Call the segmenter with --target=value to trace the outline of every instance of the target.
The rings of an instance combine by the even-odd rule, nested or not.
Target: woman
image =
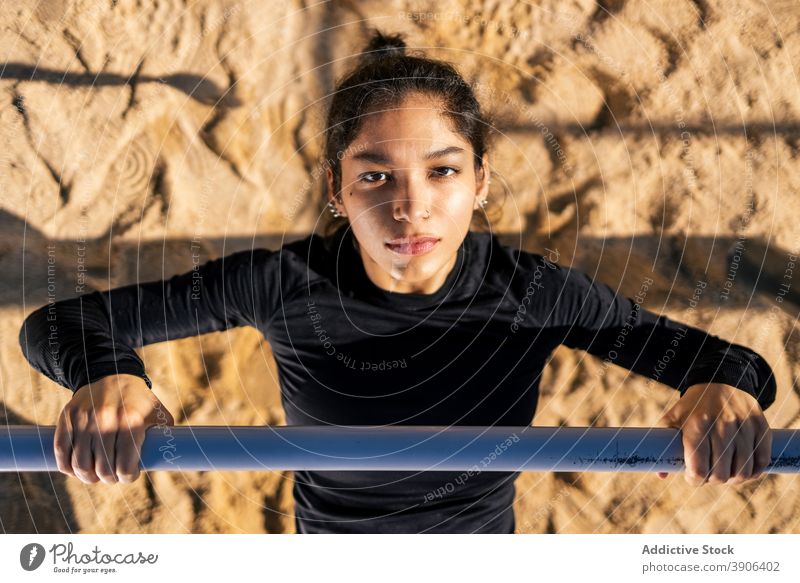
[[[550,352],[560,344],[579,348],[680,390],[681,398],[659,423],[682,428],[689,482],[734,483],[757,477],[770,462],[770,430],[762,412],[776,397],[771,368],[757,353],[652,313],[584,275],[538,255],[500,245],[494,235],[469,228],[483,216],[489,190],[488,123],[470,87],[450,64],[406,54],[403,38],[375,33],[356,69],[339,83],[329,110],[326,143],[328,206],[336,220],[325,237],[315,234],[277,249],[236,252],[169,279],[96,292],[41,308],[29,316],[19,336],[24,353],[34,367],[75,392],[59,418],[54,445],[60,470],[87,482],[131,482],[139,476],[138,455],[146,428],[169,414],[154,394],[135,347],[238,326],[256,326],[270,342],[279,370],[282,401],[288,424],[525,426],[531,423],[537,404],[539,378]],[[372,472],[296,471],[294,489],[297,532],[514,532],[514,480],[519,472],[475,472],[465,479],[459,472]],[[45,347],[54,321],[60,346],[59,363]],[[654,367],[668,351],[671,357],[666,367]]]

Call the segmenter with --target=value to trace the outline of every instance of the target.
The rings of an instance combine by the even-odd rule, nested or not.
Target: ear
[[[327,193],[327,202],[332,202],[336,207],[340,215],[346,216],[346,212],[343,205],[338,202],[334,197],[333,171],[328,167],[326,169]]]
[[[485,153],[482,159],[482,167],[478,172],[476,176],[476,186],[477,184],[475,199],[473,207],[476,210],[481,208],[480,202],[488,197],[490,177],[489,162],[488,153]]]
[[[327,201],[331,201],[333,197],[334,188],[333,183],[333,175],[332,171],[329,167],[326,168],[327,196]]]

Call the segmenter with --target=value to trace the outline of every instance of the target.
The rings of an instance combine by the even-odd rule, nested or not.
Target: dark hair
[[[341,191],[341,158],[360,131],[366,115],[377,110],[399,104],[409,93],[416,92],[441,100],[444,114],[450,121],[454,131],[472,145],[476,174],[479,170],[490,171],[483,164],[482,157],[487,150],[493,137],[491,117],[483,112],[472,88],[450,62],[423,57],[420,53],[410,55],[401,34],[385,34],[372,28],[372,35],[356,66],[338,82],[327,113],[324,157],[333,174],[334,196]],[[471,228],[482,231],[488,223],[484,213],[495,212],[499,206],[489,201],[488,209],[474,211]],[[347,218],[335,218],[329,211],[321,210],[328,222],[324,234],[331,234],[347,223]],[[328,200],[326,180],[323,180],[321,202],[325,206]]]

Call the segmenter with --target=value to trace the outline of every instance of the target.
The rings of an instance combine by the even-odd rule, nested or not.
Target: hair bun
[[[374,28],[368,45],[363,50],[361,56],[361,60],[364,64],[376,62],[384,59],[405,56],[407,46],[401,33],[393,34],[385,34]]]

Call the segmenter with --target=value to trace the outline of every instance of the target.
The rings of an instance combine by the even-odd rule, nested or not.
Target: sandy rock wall
[[[546,246],[561,258],[632,295],[651,277],[644,305],[757,349],[772,363],[778,382],[778,398],[766,415],[774,427],[800,427],[799,359],[792,308],[776,309],[776,289],[756,294],[729,270],[731,248],[750,249],[742,241],[767,240],[785,256],[800,250],[800,82],[800,11],[794,2],[761,0],[508,2],[396,2],[198,1],[27,0],[0,4],[0,215],[0,263],[5,283],[0,289],[0,383],[4,423],[53,424],[70,394],[29,368],[15,342],[24,315],[48,301],[48,282],[58,298],[189,270],[198,253],[205,260],[255,244],[273,247],[314,230],[319,214],[321,132],[324,128],[324,100],[362,45],[367,24],[406,33],[409,44],[457,64],[497,120],[492,198],[504,208],[494,227],[510,242],[534,251]],[[131,485],[86,485],[56,474],[0,475],[0,527],[7,532],[292,532],[291,472],[281,473],[153,473]],[[800,487],[794,478],[771,476],[739,486],[687,487],[680,476],[529,473],[517,481],[518,532],[800,532]],[[240,329],[141,348],[154,388],[180,424],[281,424],[276,374],[269,347],[255,330]],[[676,392],[567,349],[556,351],[546,372],[536,424],[651,425],[677,397]],[[700,280],[706,284],[696,304],[689,303]]]

